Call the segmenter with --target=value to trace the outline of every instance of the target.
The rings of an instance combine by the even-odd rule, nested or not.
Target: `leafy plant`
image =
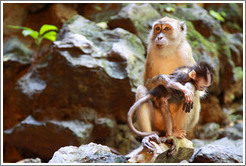
[[[226,17],[226,13],[224,12],[222,12],[220,13],[213,10],[210,10],[209,13],[211,16],[220,21],[223,22],[225,21],[223,17]]]
[[[8,26],[9,28],[20,29],[22,30],[22,34],[25,36],[29,36],[33,38],[35,41],[35,45],[36,43],[37,48],[33,55],[31,59],[32,63],[32,64],[28,70],[28,71],[32,69],[33,67],[39,63],[39,61],[45,56],[41,56],[45,54],[45,52],[49,51],[49,48],[50,44],[48,47],[44,48],[44,45],[41,49],[40,47],[42,40],[45,39],[49,40],[53,42],[56,40],[56,36],[58,31],[58,29],[56,26],[52,25],[45,24],[43,25],[42,25],[39,31],[36,31],[30,28],[21,26],[9,25]]]
[[[22,29],[22,34],[25,36],[31,36],[35,41],[36,45],[39,51],[39,49],[40,45],[43,39],[47,39],[53,42],[56,40],[56,37],[58,29],[56,26],[52,25],[45,24],[40,28],[39,32],[27,27],[11,25],[7,26],[10,28],[18,29]]]

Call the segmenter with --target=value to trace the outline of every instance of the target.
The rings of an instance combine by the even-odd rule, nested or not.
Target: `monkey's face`
[[[154,34],[154,41],[157,46],[161,48],[170,44],[170,43],[168,42],[173,40],[173,29],[174,29],[170,24],[164,23],[166,24],[156,23],[154,26],[154,30],[153,28]]]
[[[186,31],[185,27],[185,23],[172,19],[166,17],[154,23],[152,30],[152,43],[156,45],[159,48],[163,48],[167,46],[171,46],[179,43],[179,42],[183,37]]]
[[[209,80],[207,81],[202,77],[201,77],[197,78],[197,80],[195,81],[195,85],[197,90],[202,91],[209,87],[211,84]]]

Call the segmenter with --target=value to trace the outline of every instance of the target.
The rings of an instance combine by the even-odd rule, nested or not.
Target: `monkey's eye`
[[[167,31],[171,29],[169,27],[165,27],[164,30]]]
[[[156,31],[160,31],[161,29],[158,25],[155,29]]]

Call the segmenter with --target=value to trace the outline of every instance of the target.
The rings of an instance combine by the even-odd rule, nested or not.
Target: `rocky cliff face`
[[[64,146],[78,146],[92,142],[109,146],[115,148],[122,154],[126,154],[140,144],[129,131],[126,125],[126,115],[128,110],[133,103],[136,87],[141,84],[144,67],[148,32],[152,24],[156,19],[167,15],[173,17],[186,20],[188,28],[187,38],[192,47],[195,60],[207,60],[215,69],[215,82],[208,90],[208,96],[202,100],[202,107],[200,125],[216,122],[221,128],[229,124],[231,128],[242,123],[242,88],[243,84],[242,69],[243,63],[242,28],[241,19],[234,19],[236,15],[240,15],[241,7],[229,4],[215,6],[203,5],[203,9],[195,5],[162,4],[38,4],[4,4],[4,27],[3,66],[3,96],[4,162],[15,162],[24,158],[41,158],[43,162],[49,162],[55,151]],[[27,26],[38,29],[44,23],[54,24],[60,28],[57,39],[54,43],[44,42],[44,47],[50,45],[48,51],[44,53],[37,64],[33,66],[32,56],[35,44],[29,39],[21,36],[19,31],[9,30],[6,26],[10,24]],[[226,137],[231,137],[232,133],[241,139],[240,135],[227,128],[210,138],[202,137],[206,130],[197,125],[196,132],[190,132],[189,138],[212,139]],[[221,11],[232,9],[233,15],[228,13],[227,23],[219,22],[208,13],[211,9]],[[204,160],[199,158],[206,149],[196,155],[194,162],[199,162]],[[22,17],[15,19],[16,11],[20,11]],[[241,162],[241,158],[232,161]],[[230,22],[238,26],[231,26]]]

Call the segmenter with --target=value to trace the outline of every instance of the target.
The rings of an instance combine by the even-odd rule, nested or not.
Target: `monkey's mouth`
[[[156,44],[157,48],[162,49],[160,48],[164,48],[165,45],[163,44]]]

